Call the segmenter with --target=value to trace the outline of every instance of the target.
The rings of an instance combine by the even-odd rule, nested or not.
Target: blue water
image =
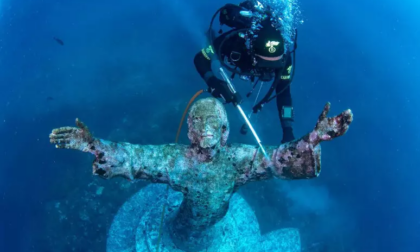
[[[0,247],[0,251],[105,251],[105,236],[112,217],[127,198],[145,184],[141,183],[125,187],[125,180],[103,181],[91,176],[91,158],[87,154],[54,149],[47,137],[53,127],[73,126],[76,116],[85,122],[97,137],[142,144],[157,144],[174,141],[176,131],[186,103],[195,92],[206,86],[194,69],[193,58],[202,45],[204,33],[215,10],[227,2],[182,0],[172,1],[126,1],[0,0]],[[324,104],[329,100],[332,105],[330,114],[336,114],[350,107],[354,112],[354,121],[346,136],[323,144],[322,171],[320,178],[309,181],[272,181],[256,183],[242,191],[256,211],[262,230],[268,231],[280,227],[298,227],[301,231],[305,251],[420,252],[420,188],[419,184],[420,150],[420,101],[420,31],[418,17],[420,3],[414,0],[388,1],[355,0],[351,1],[301,0],[299,4],[304,22],[299,28],[296,75],[291,87],[296,115],[295,134],[299,137],[312,129]],[[265,107],[254,124],[265,144],[278,145],[281,139],[281,129],[274,103]],[[238,134],[242,123],[236,110],[227,106],[232,126],[230,142],[254,143],[252,137]],[[180,141],[187,143],[185,126]],[[102,195],[95,194],[98,187],[105,187]],[[65,43],[62,47],[52,37],[58,37]],[[251,102],[246,101],[243,108],[248,109]]]

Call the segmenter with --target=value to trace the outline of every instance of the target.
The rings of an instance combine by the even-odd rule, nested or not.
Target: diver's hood
[[[257,56],[256,57],[257,65],[256,63],[256,68],[263,68],[278,69],[283,68],[285,65],[286,55],[282,55],[284,56],[280,59],[276,61],[273,61],[265,60]]]

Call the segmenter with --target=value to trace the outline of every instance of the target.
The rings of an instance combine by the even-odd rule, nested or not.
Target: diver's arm
[[[220,86],[220,85],[222,81],[217,78],[213,72],[211,67],[212,57],[214,57],[214,54],[212,49],[210,45],[209,47],[205,48],[204,48],[199,52],[196,55],[194,59],[194,64],[198,73],[199,73],[201,77],[205,82],[207,85],[207,91],[208,91],[213,94],[214,97],[218,98],[220,92],[217,90],[216,86]]]
[[[155,183],[171,183],[171,176],[175,176],[175,161],[177,157],[182,156],[182,151],[183,147],[179,145],[136,145],[128,143],[118,143],[100,139],[93,137],[86,126],[81,122],[76,120],[77,127],[65,127],[54,129],[50,135],[50,142],[55,144],[56,148],[60,148],[73,149],[93,154],[95,157],[93,164],[93,174],[105,178],[122,177],[129,180],[138,179],[148,180]]]
[[[212,94],[216,98],[222,98],[227,103],[232,103],[236,105],[240,103],[242,99],[239,93],[232,93],[225,82],[217,78],[214,74],[212,70],[211,63],[211,57],[213,57],[213,51],[210,47],[203,49],[197,53],[194,59],[194,63],[197,71],[206,83],[208,87],[207,91]]]
[[[243,145],[233,148],[232,154],[238,174],[236,182],[236,186],[242,185],[248,182],[269,179],[273,177],[284,179],[302,179],[313,178],[319,176],[321,169],[321,151],[320,142],[325,141],[329,141],[346,133],[353,118],[352,110],[346,110],[339,115],[334,117],[327,118],[327,114],[330,108],[329,102],[324,108],[313,131],[302,137],[294,141],[283,144],[278,147],[270,146],[265,147],[270,159],[265,158],[263,154],[255,146]]]
[[[201,77],[207,84],[207,86],[211,78],[216,78],[212,70],[211,63],[211,59],[213,52],[213,51],[210,46],[208,47],[203,49],[195,55],[194,60],[194,64],[198,73],[199,73]]]
[[[292,60],[290,54],[286,60],[286,64],[284,69],[280,72],[276,73],[276,74],[281,76],[275,79],[279,82],[276,86],[276,90],[277,98],[276,96],[277,108],[283,132],[282,143],[288,142],[294,140],[295,138],[293,133],[294,113],[293,105],[290,86],[292,81],[291,77],[292,69]]]

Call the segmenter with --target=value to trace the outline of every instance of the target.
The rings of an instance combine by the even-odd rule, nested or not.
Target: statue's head
[[[221,102],[214,98],[206,98],[196,101],[191,107],[188,118],[188,136],[192,144],[198,145],[202,148],[209,148],[226,145],[227,140],[229,133],[229,125],[226,110]]]

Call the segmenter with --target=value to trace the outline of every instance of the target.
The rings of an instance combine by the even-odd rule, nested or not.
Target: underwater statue
[[[153,183],[149,186],[169,185],[176,193],[164,200],[155,203],[152,199],[158,192],[143,193],[143,202],[138,216],[132,216],[118,224],[125,235],[134,237],[130,248],[118,242],[121,251],[156,251],[155,246],[162,245],[159,251],[300,251],[300,243],[274,237],[288,234],[281,232],[272,235],[270,239],[271,245],[264,244],[258,233],[258,227],[247,227],[246,223],[256,223],[255,217],[243,199],[235,198],[235,205],[231,202],[236,196],[235,192],[242,186],[250,182],[277,178],[290,180],[316,178],[321,172],[321,142],[331,140],[346,133],[353,118],[352,110],[346,110],[337,116],[328,118],[330,103],[326,105],[313,131],[294,141],[276,146],[265,146],[269,159],[263,155],[257,146],[242,144],[228,144],[229,124],[226,111],[222,103],[214,98],[207,98],[196,101],[191,107],[188,117],[188,134],[191,144],[138,145],[120,142],[113,142],[93,137],[86,126],[76,118],[76,127],[65,127],[54,129],[50,135],[50,141],[58,148],[73,149],[94,154],[93,174],[103,178],[123,177],[129,180],[147,180]],[[168,204],[166,216],[161,213],[163,203]],[[132,225],[127,222],[136,222],[135,227],[129,229],[123,225]],[[159,235],[159,225],[164,222],[163,234]],[[235,235],[236,243],[228,237]],[[230,211],[230,220],[225,220]],[[262,250],[257,246],[267,246]],[[267,248],[275,245],[277,249]],[[135,209],[131,209],[132,213],[137,213]],[[109,248],[108,251],[117,251]],[[109,235],[113,235],[114,229]]]

